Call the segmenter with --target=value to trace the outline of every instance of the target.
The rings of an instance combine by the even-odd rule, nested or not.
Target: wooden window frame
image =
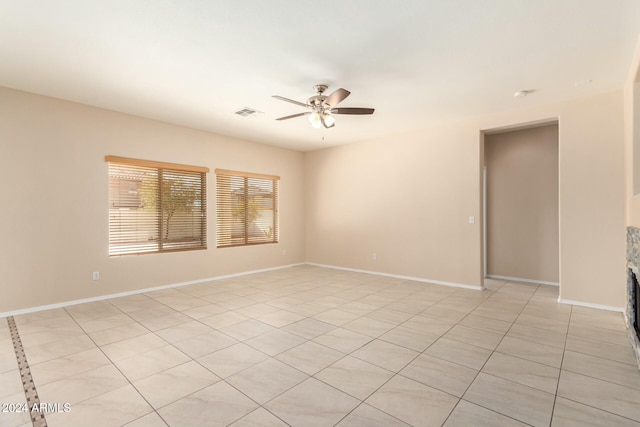
[[[217,211],[216,242],[217,248],[224,248],[279,243],[279,238],[279,176],[265,174],[244,172],[222,169],[216,169],[216,205]],[[252,199],[249,195],[250,180],[254,180],[254,185],[259,190],[261,186],[271,182],[270,209],[260,209],[260,211],[272,211],[272,221],[258,221],[257,225],[254,221],[249,222],[248,216],[252,208],[249,204]],[[238,220],[236,211],[237,203],[231,200],[233,191],[229,187],[234,184],[239,185],[238,189],[244,188],[243,204],[238,210],[245,216]],[[241,228],[241,236],[233,235],[236,228]],[[253,223],[254,230],[259,230],[257,235],[249,229]],[[259,227],[269,225],[270,230],[265,231]],[[265,234],[265,239],[258,233],[261,229]],[[269,203],[269,197],[265,200]]]
[[[128,158],[108,155],[105,159],[109,166],[109,257],[157,253],[176,252],[207,249],[207,192],[206,184],[209,168],[171,163]],[[190,202],[189,209],[184,210],[174,219],[178,220],[176,233],[182,233],[183,237],[168,242],[169,222],[175,211],[168,214],[162,199],[168,195],[163,192],[165,176],[175,176],[171,182],[181,184],[181,194],[187,193],[186,197]],[[111,177],[119,167],[123,168],[130,167],[131,174],[138,174],[142,177],[157,177],[157,182],[150,185],[148,192],[153,198],[153,208],[142,213],[143,205],[139,189],[142,184],[132,185],[135,196],[126,195],[124,204],[116,203],[122,195],[121,179]],[[120,218],[119,210],[140,211],[140,219],[131,220],[131,217],[139,218],[137,213],[124,215],[125,219]],[[146,241],[140,237],[146,233],[152,234],[155,238],[148,237]],[[140,228],[136,225],[137,221],[144,222],[144,226]],[[135,179],[121,178],[125,181],[136,182]],[[129,232],[120,231],[129,227]],[[168,184],[171,188],[173,192],[173,184]]]

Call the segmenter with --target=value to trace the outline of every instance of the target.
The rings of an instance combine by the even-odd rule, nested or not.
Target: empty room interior
[[[204,2],[195,0],[148,2],[0,0],[0,175],[2,190],[0,273],[0,426],[640,426],[640,3],[631,0],[431,1],[287,1]]]

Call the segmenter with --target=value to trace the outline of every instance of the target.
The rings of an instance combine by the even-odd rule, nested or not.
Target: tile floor
[[[309,266],[298,267],[29,314],[15,317],[41,403],[69,403],[72,411],[45,414],[49,426],[359,426],[640,426],[640,373],[630,346],[621,314],[557,304],[557,288],[490,280],[482,292]],[[26,403],[6,321],[0,318],[0,403]],[[31,426],[27,413],[1,412],[0,426]]]

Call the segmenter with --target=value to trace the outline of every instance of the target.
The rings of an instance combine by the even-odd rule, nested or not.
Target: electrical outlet
[[[284,250],[283,248],[282,253],[283,256],[287,254],[287,250],[285,248]]]
[[[475,217],[473,216],[469,216],[468,222],[470,223],[468,224],[474,224],[475,222]]]
[[[100,280],[100,273],[98,272],[93,272],[93,280],[95,281]]]
[[[377,253],[373,253],[372,256],[372,260],[377,260]]]

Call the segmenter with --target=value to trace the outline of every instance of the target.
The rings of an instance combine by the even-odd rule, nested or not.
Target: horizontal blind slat
[[[120,158],[108,156],[109,164],[109,255],[120,255],[206,248],[206,175],[203,168],[186,166],[184,170],[178,169],[181,165],[125,159],[124,163],[115,162]]]
[[[229,171],[216,168],[216,178],[217,234],[216,239],[218,247],[224,247],[278,242],[277,191],[279,177],[253,173]]]

